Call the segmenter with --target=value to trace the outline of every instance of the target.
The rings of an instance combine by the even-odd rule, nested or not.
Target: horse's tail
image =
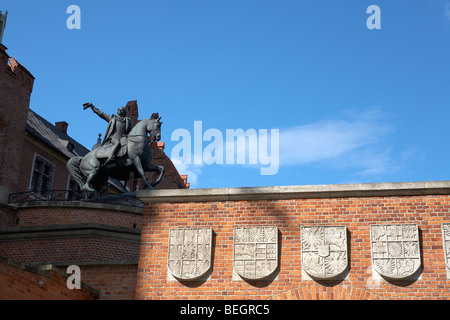
[[[66,165],[69,172],[78,184],[79,184],[80,188],[82,188],[86,182],[86,180],[82,173],[80,168],[80,164],[83,158],[84,157],[77,156],[75,157],[70,158]]]

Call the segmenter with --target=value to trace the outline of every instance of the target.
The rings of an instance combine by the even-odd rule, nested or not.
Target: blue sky
[[[187,174],[193,188],[262,186],[448,180],[450,95],[450,0],[419,1],[281,0],[214,0],[120,1],[52,0],[40,1],[2,0],[0,10],[9,11],[3,42],[10,54],[32,72],[36,79],[30,107],[51,122],[68,121],[68,134],[89,148],[96,143],[98,133],[104,133],[107,124],[91,112],[82,110],[82,103],[90,101],[107,113],[113,113],[128,101],[137,99],[141,118],[146,118],[158,111],[164,120],[162,135],[168,157],[179,142],[170,139],[176,129],[185,129],[194,135],[194,121],[202,121],[203,129],[217,129],[225,134],[227,129],[279,129],[279,171],[273,175],[261,175],[261,165],[241,164],[191,164],[175,162],[181,174]],[[371,4],[381,8],[381,30],[369,30],[365,24],[370,15],[366,11]],[[77,5],[81,10],[81,30],[67,29],[67,7]]]

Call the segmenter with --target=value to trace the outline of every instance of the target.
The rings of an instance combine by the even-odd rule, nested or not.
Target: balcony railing
[[[33,191],[29,191],[14,193],[10,193],[8,202],[9,204],[40,201],[62,201],[66,202],[75,201],[82,201],[100,203],[105,203],[130,206],[135,207],[142,207],[143,203],[133,195],[117,194],[84,191],[64,190],[48,190],[40,192]]]

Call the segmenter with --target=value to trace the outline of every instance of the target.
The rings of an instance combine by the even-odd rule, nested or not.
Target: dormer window
[[[74,148],[74,145],[70,142],[68,142],[67,145],[67,150],[70,152],[72,152]]]

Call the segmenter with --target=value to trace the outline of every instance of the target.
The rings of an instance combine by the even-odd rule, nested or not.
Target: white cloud
[[[445,7],[445,14],[447,17],[447,18],[449,21],[450,23],[450,3],[447,3]]]
[[[351,167],[355,169],[357,174],[365,176],[373,174],[379,174],[393,168],[390,154],[391,148],[383,144],[383,138],[387,137],[393,131],[390,125],[386,124],[379,109],[375,108],[364,111],[353,111],[342,119],[321,121],[306,125],[280,130],[280,166],[289,166],[319,164],[343,169]]]
[[[172,158],[171,160],[178,172],[183,175],[187,175],[188,177],[188,182],[190,183],[190,187],[194,188],[195,187],[197,186],[199,179],[200,174],[202,173],[202,169],[203,165],[190,164],[186,164],[182,163],[182,159],[178,158]]]

